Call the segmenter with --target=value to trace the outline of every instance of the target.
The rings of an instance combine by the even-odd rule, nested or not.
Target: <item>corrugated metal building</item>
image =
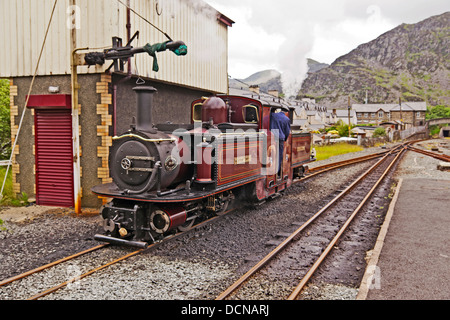
[[[232,27],[232,21],[201,0],[58,0],[32,94],[36,98],[49,95],[49,86],[59,87],[59,97],[70,96],[72,92],[70,56],[72,48],[91,48],[80,52],[99,51],[112,46],[112,37],[121,37],[125,45],[129,36],[139,30],[139,38],[133,41],[132,46],[137,47],[167,41],[166,36],[148,23],[143,18],[149,21],[175,40],[182,40],[188,45],[188,55],[180,57],[169,51],[157,53],[159,72],[152,71],[153,58],[144,53],[131,58],[131,78],[125,78],[128,65],[123,72],[111,73],[104,72],[112,62],[108,61],[102,66],[78,66],[79,95],[78,108],[72,108],[79,113],[77,130],[72,127],[72,134],[79,132],[79,173],[75,169],[74,180],[81,184],[82,206],[99,206],[99,200],[91,194],[90,189],[94,185],[110,181],[108,170],[108,150],[113,135],[128,129],[135,111],[135,96],[132,89],[140,77],[159,91],[154,102],[153,119],[157,122],[188,122],[190,114],[190,101],[204,95],[228,92],[228,27]],[[11,85],[11,116],[12,138],[15,139],[30,83],[35,70],[48,22],[53,8],[54,0],[0,0],[0,41],[3,45],[0,55],[0,77],[9,78]],[[38,146],[40,129],[36,127],[43,116],[49,115],[50,110],[64,110],[69,106],[52,107],[32,99],[37,103],[27,105],[31,112],[26,112],[13,158],[13,180],[16,193],[25,192],[31,197],[35,194],[38,204],[53,204],[40,198],[39,178],[49,167],[42,168],[37,160],[40,153]],[[50,167],[57,168],[58,163],[50,163]],[[54,184],[55,193],[59,185]],[[74,203],[78,199],[75,192]],[[59,123],[68,123],[66,119]]]
[[[147,77],[213,92],[227,92],[227,27],[232,23],[212,8],[200,0],[131,0],[129,6],[176,40],[182,40],[188,44],[189,53],[183,60],[171,54],[159,59],[161,72],[151,72],[152,59],[144,55],[137,56],[136,63],[132,64],[133,73]],[[102,48],[111,46],[112,37],[118,36],[126,40],[127,8],[116,0],[77,0],[75,9],[70,6],[70,0],[59,0],[41,63],[37,75],[59,75],[70,74],[70,30],[68,26],[74,16],[76,20],[75,27],[79,28],[77,32],[77,48]],[[0,77],[20,77],[33,75],[52,8],[54,0],[0,0],[0,29],[5,32],[0,32],[0,42],[5,45],[0,52],[1,67]],[[140,38],[132,44],[141,47],[149,42],[154,43],[163,42],[168,39],[160,32],[132,12],[131,17],[131,34],[140,30]],[[96,73],[105,70],[106,66],[102,68],[86,67],[79,67],[78,73]]]

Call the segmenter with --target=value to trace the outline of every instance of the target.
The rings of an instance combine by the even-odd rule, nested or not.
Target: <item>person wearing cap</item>
[[[271,111],[270,125],[270,129],[277,139],[279,146],[279,159],[278,170],[277,172],[279,176],[281,173],[281,169],[283,161],[284,153],[284,142],[288,139],[291,130],[290,125],[290,119],[282,112],[275,112],[278,110],[274,108]]]

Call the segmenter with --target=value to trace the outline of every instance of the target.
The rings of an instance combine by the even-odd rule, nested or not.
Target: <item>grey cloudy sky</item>
[[[444,0],[281,0],[204,0],[210,5],[236,22],[229,31],[229,75],[235,78],[244,78],[258,71],[269,69],[276,69],[283,73],[292,73],[293,82],[302,82],[306,68],[306,58],[312,58],[320,62],[331,63],[337,58],[349,52],[361,44],[369,41],[403,23],[416,23],[429,17],[450,11],[450,0]]]

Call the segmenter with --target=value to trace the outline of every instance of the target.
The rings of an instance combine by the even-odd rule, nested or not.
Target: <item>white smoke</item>
[[[283,75],[283,90],[287,96],[295,96],[300,89],[308,71],[307,64],[307,58],[311,58],[320,62],[331,64],[338,57],[347,53],[361,44],[373,40],[379,35],[393,28],[395,24],[384,15],[391,11],[403,19],[405,15],[400,13],[404,5],[397,1],[387,0],[316,0],[312,1],[274,0],[204,0],[236,22],[230,30],[229,37],[230,74],[235,77],[245,78],[253,73],[267,69],[278,69]],[[438,2],[442,4],[446,0],[430,0],[434,3]],[[421,0],[410,0],[416,3]]]
[[[311,15],[319,14],[320,10],[315,5],[308,1],[295,2],[284,0],[278,0],[275,6],[273,1],[267,0],[261,0],[256,8],[254,8],[254,14],[251,21],[260,24],[268,34],[273,34],[277,35],[284,40],[278,48],[277,56],[272,58],[276,63],[276,67],[281,74],[283,91],[286,97],[296,97],[298,92],[301,88],[303,82],[307,76],[308,69],[307,62],[307,57],[313,46],[314,42],[314,20]],[[273,7],[269,16],[267,7]]]
[[[308,70],[307,60],[308,54],[312,47],[313,41],[308,37],[301,37],[297,32],[306,28],[298,26],[297,27],[291,36],[288,32],[286,39],[279,49],[278,56],[278,68],[282,75],[281,77],[283,92],[286,98],[296,97],[301,87],[304,80],[306,79]]]

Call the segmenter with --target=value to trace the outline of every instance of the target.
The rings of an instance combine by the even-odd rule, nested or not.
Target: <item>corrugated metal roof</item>
[[[157,73],[152,71],[153,58],[141,53],[132,64],[132,73],[171,83],[223,93],[227,92],[228,28],[234,21],[222,15],[216,10],[201,0],[192,1],[174,0],[131,0],[130,4],[132,8],[176,40],[183,40],[188,45],[188,56],[178,57],[170,52],[158,53],[158,62],[161,70]],[[72,11],[68,0],[62,0],[58,2],[43,57],[37,75],[51,75],[70,74],[70,31],[68,24],[73,16],[79,17],[79,29],[77,33],[77,48],[89,47],[94,51],[102,51],[103,47],[112,45],[112,36],[120,36],[126,44],[126,7],[114,0],[77,0],[77,7]],[[4,44],[0,54],[0,77],[16,77],[33,75],[54,1],[50,0],[31,1],[27,0],[0,0],[0,43]],[[134,42],[133,46],[143,46],[147,43],[165,42],[167,38],[139,17],[131,13],[132,35],[135,31],[140,30],[139,42]],[[102,67],[78,67],[79,74],[103,72],[109,64]]]

